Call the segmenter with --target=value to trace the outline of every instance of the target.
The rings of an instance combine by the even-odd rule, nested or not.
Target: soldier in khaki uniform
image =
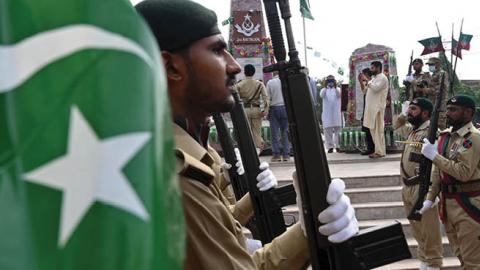
[[[441,111],[439,117],[439,128],[442,130],[446,128],[446,112],[445,114],[446,107],[446,103],[448,99],[449,95],[449,91],[450,81],[449,77],[448,72],[442,70],[442,64],[440,59],[436,57],[431,57],[426,64],[429,66],[429,70],[431,73],[431,77],[429,82],[429,86],[423,89],[424,98],[425,97],[429,98],[435,105],[437,95],[440,91],[441,85],[441,78],[444,74],[444,88],[442,100],[442,104],[440,108]]]
[[[430,210],[425,212],[422,217],[421,221],[409,220],[413,234],[418,243],[417,257],[420,259],[420,270],[438,270],[442,265],[442,260],[443,248],[441,239],[440,222],[437,213],[437,207],[435,206]],[[394,125],[395,131],[403,136],[408,136],[407,141],[418,142],[422,142],[428,135],[428,130],[430,123],[430,116],[433,109],[433,105],[428,99],[422,98],[416,98],[409,104],[407,115],[403,113],[398,117]],[[401,178],[403,182],[402,194],[405,210],[408,216],[418,197],[419,183],[407,180],[418,173],[419,165],[418,161],[421,156],[421,148],[413,144],[406,144],[401,159]]]
[[[236,84],[235,87],[238,92],[240,97],[244,103],[245,110],[252,132],[254,141],[257,148],[263,149],[264,143],[261,135],[262,119],[268,115],[269,101],[265,87],[263,83],[253,78],[256,71],[254,66],[248,63],[244,68],[245,79]]]
[[[467,96],[457,96],[450,99],[447,103],[447,122],[451,127],[441,133],[437,142],[438,146],[430,144],[427,139],[422,148],[422,154],[434,162],[432,173],[432,185],[422,208],[419,212],[423,213],[434,205],[435,198],[440,194],[440,217],[444,223],[449,242],[455,253],[462,263],[463,269],[474,270],[480,269],[480,131],[473,126],[472,122],[475,106],[474,100]]]
[[[426,89],[430,83],[431,77],[429,73],[422,70],[423,66],[423,62],[421,58],[417,58],[412,61],[414,73],[406,78],[404,84],[410,84],[410,89],[411,87],[412,94],[409,98],[412,100],[419,97],[427,97],[426,93],[425,93],[424,89]]]
[[[235,216],[217,183],[221,183],[219,173],[215,171],[216,163],[206,143],[205,136],[206,132],[201,127],[212,112],[225,112],[230,110],[235,103],[231,94],[235,80],[235,75],[240,71],[240,67],[226,49],[226,45],[217,26],[217,19],[214,12],[192,1],[164,0],[145,0],[136,6],[137,11],[143,16],[151,28],[160,47],[167,77],[173,115],[175,119],[174,129],[176,144],[177,166],[187,227],[187,247],[185,269],[302,269],[308,262],[309,254],[305,234],[302,230],[302,223],[294,225],[286,232],[256,251],[251,255],[247,252],[245,238],[241,232],[242,212]],[[344,184],[339,180],[331,183],[328,190],[331,206],[324,210],[318,218],[323,225],[318,230],[333,242],[343,242],[358,232],[358,225],[353,208],[343,192]],[[257,178],[259,190],[263,188],[262,172]],[[194,124],[181,126],[181,121]],[[170,23],[175,20],[175,24]]]

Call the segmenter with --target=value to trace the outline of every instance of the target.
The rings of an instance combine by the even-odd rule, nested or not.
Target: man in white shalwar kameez
[[[372,79],[365,84],[366,90],[365,110],[364,115],[363,126],[369,128],[375,145],[375,152],[368,157],[372,158],[377,158],[385,156],[386,152],[384,129],[384,117],[389,84],[388,79],[382,72],[382,63],[378,61],[371,62]]]
[[[320,90],[320,96],[323,100],[322,105],[322,120],[324,132],[326,148],[328,149],[328,153],[332,153],[334,148],[339,152],[339,134],[342,128],[343,124],[341,112],[341,92],[339,88],[337,88],[336,83],[334,76],[330,75],[326,79],[326,87]]]

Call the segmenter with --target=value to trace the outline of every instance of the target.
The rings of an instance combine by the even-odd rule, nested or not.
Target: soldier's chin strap
[[[208,137],[210,129],[209,122],[210,122],[210,118],[208,118],[208,117],[204,119],[203,123],[198,123],[188,118],[182,117],[176,117],[174,120],[175,123],[183,129],[193,138],[199,143],[206,148],[208,145]]]

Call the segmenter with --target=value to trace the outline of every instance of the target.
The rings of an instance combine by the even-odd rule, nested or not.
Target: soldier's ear
[[[166,51],[162,51],[161,53],[163,60],[167,78],[170,81],[174,81],[178,82],[182,80],[186,75],[187,68],[183,57],[179,54],[173,53]]]

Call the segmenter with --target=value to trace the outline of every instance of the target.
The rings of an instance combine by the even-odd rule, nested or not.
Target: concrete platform
[[[353,163],[329,164],[330,175],[334,178],[355,178],[359,180],[363,178],[365,180],[377,177],[396,176],[397,178],[400,174],[400,165],[399,161],[385,161],[381,162],[376,162],[362,163],[364,162]],[[279,181],[288,181],[292,179],[292,174],[295,170],[295,166],[271,166],[271,169]],[[396,179],[397,183],[400,184],[399,179]],[[375,183],[375,185],[379,183]]]
[[[419,261],[415,259],[406,259],[408,260],[403,260],[395,263],[383,266],[378,268],[374,268],[374,270],[408,270],[419,269]],[[444,270],[448,269],[449,270],[460,270],[461,268],[459,267],[460,263],[458,259],[455,257],[451,257],[447,258],[443,258],[443,267],[440,269]]]
[[[397,153],[393,154],[388,154],[382,158],[372,159],[367,156],[364,156],[357,153],[327,153],[327,159],[330,164],[340,164],[357,163],[361,162],[362,163],[393,161],[400,161],[401,154]],[[269,162],[271,166],[283,166],[287,165],[292,166],[294,165],[294,156],[290,157],[290,161],[286,162],[270,162],[271,156],[260,156],[260,160],[263,161]]]

